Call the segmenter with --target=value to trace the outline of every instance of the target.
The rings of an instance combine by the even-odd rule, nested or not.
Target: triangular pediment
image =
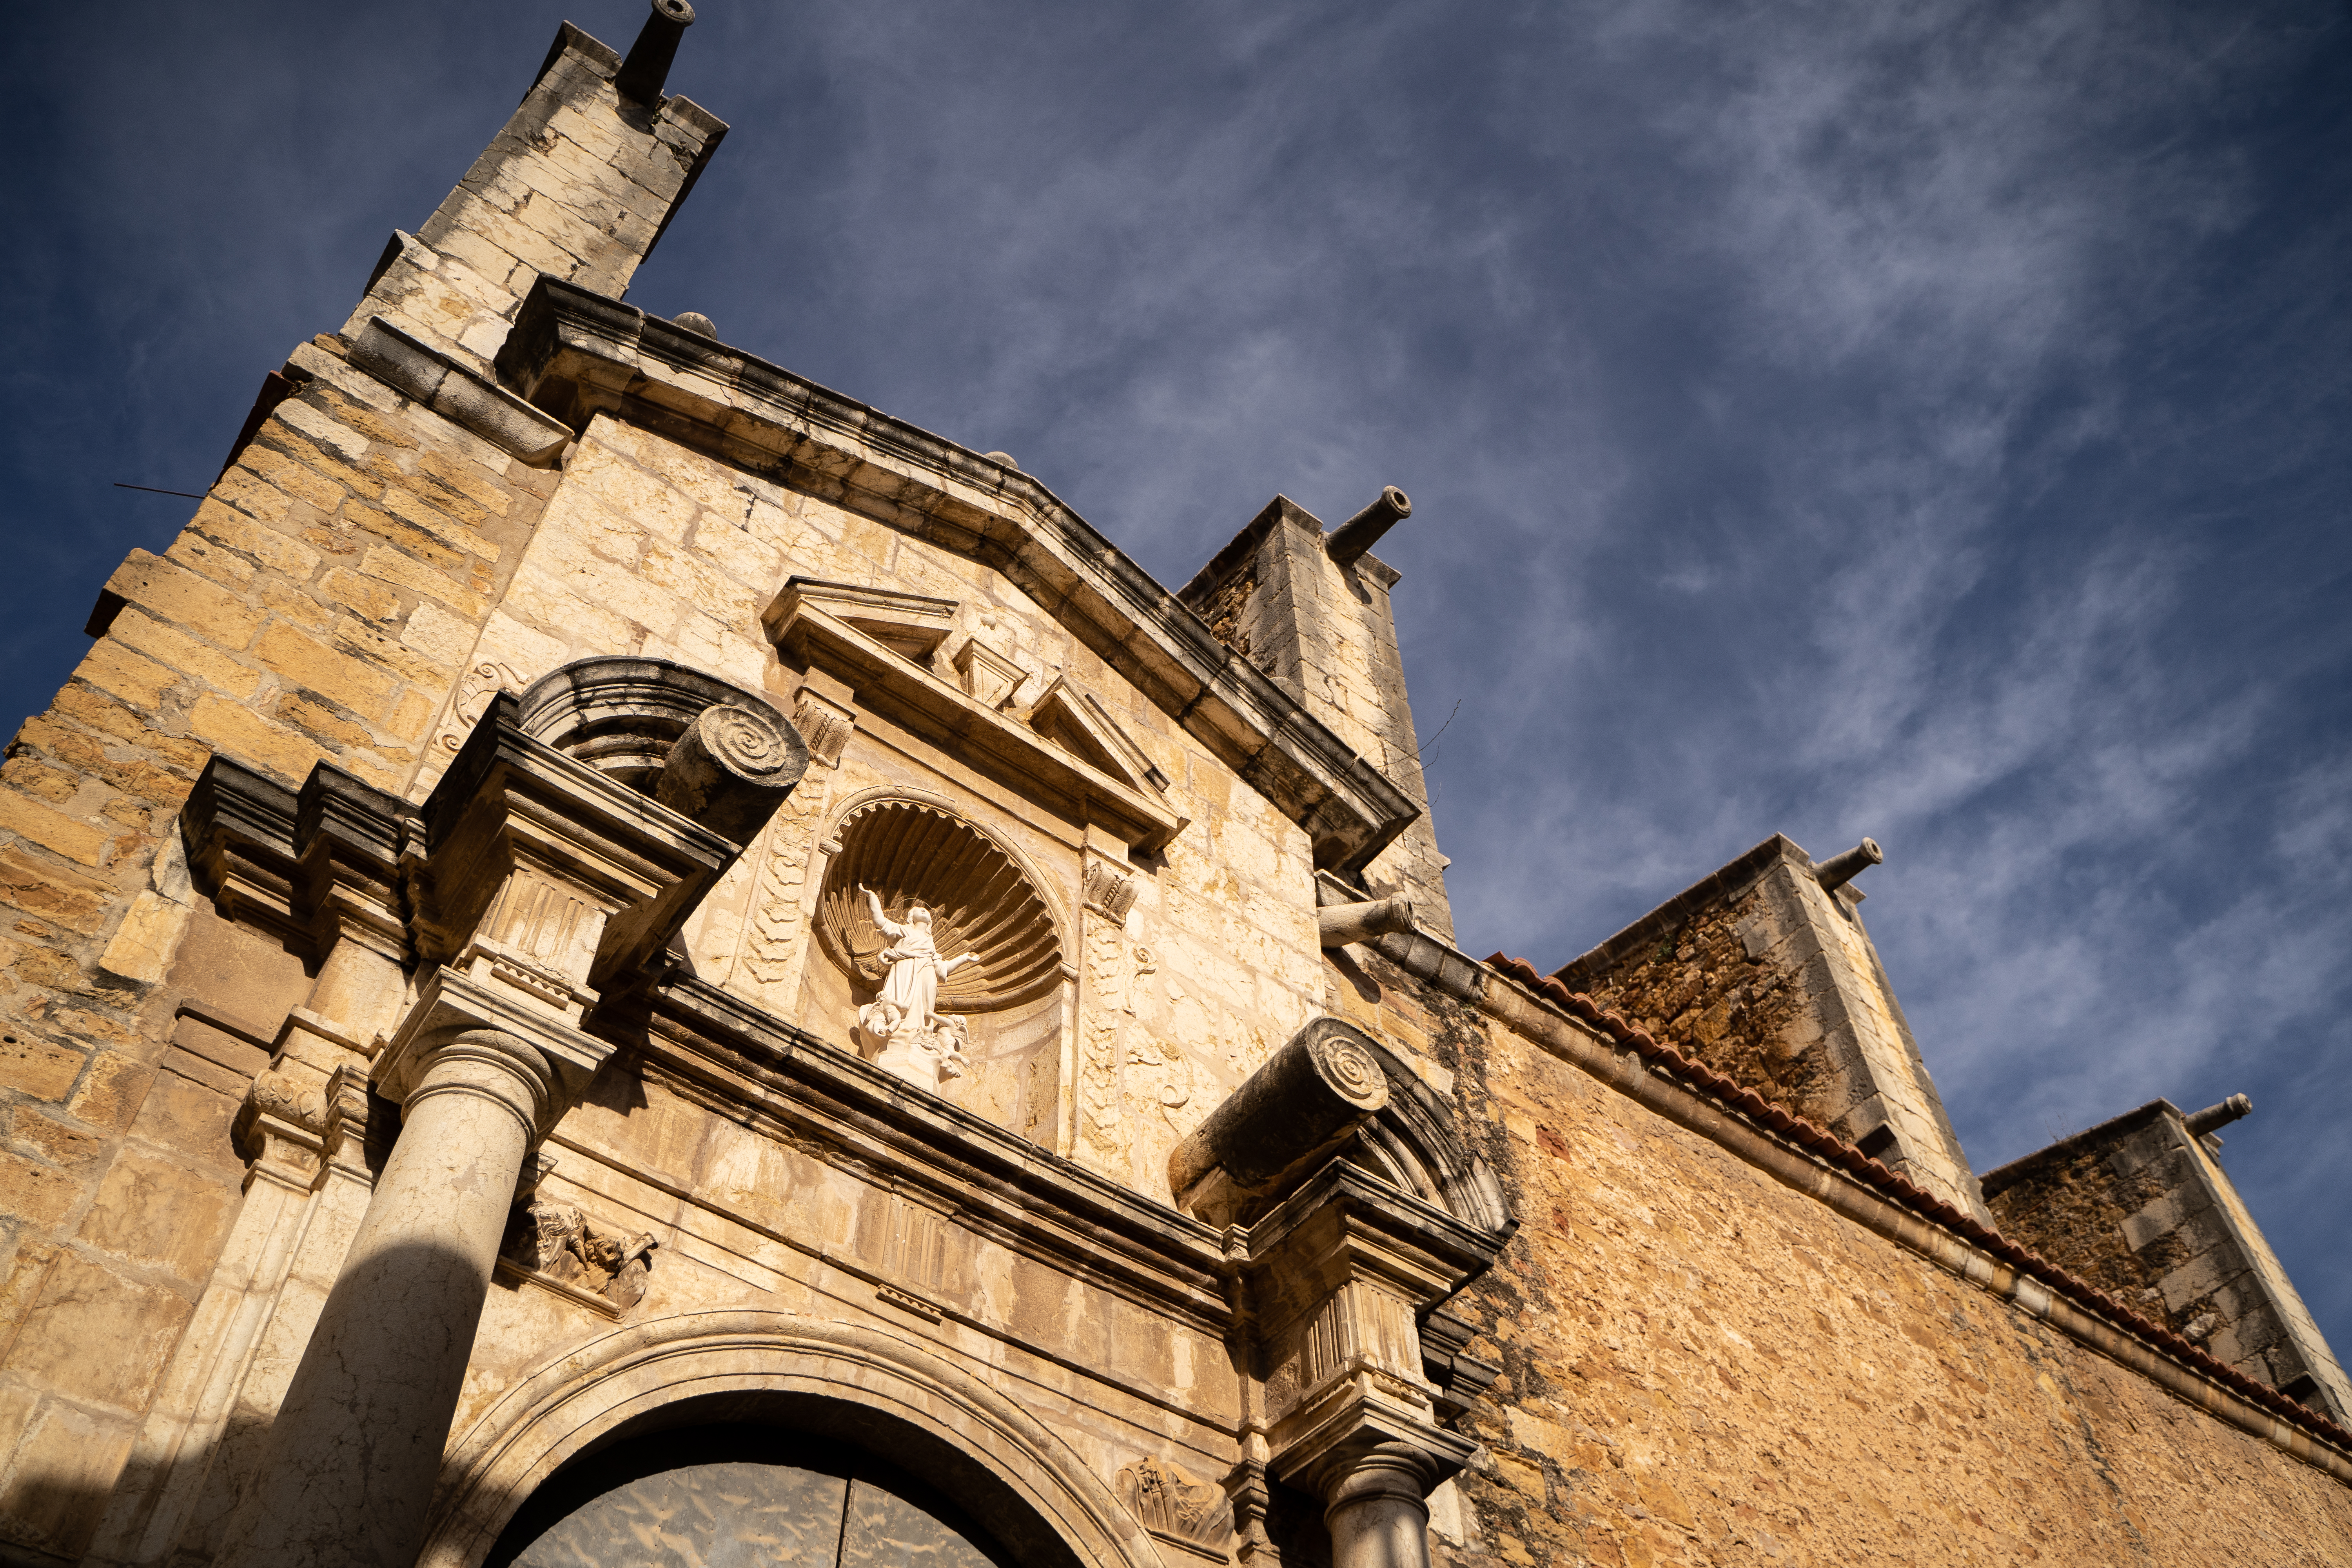
[[[934,652],[954,629],[958,601],[843,583],[796,577],[792,584],[800,600],[811,604],[919,664],[928,665]]]
[[[1077,757],[1136,790],[1166,791],[1168,779],[1113,719],[1097,698],[1060,678],[1055,680],[1035,705],[1030,716],[1031,726]]]

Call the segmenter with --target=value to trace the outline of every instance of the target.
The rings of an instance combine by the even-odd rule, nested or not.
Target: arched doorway
[[[834,1455],[832,1469],[803,1462],[801,1469],[871,1481],[877,1510],[885,1491],[949,1524],[967,1520],[975,1568],[1165,1568],[1153,1542],[1063,1437],[1017,1402],[929,1349],[874,1328],[740,1308],[685,1313],[629,1325],[561,1352],[495,1401],[450,1448],[418,1568],[482,1568],[509,1545],[508,1530],[546,1494],[550,1520],[606,1491],[583,1479],[578,1495],[546,1489],[594,1461],[636,1444],[686,1443],[714,1427],[757,1427],[777,1447],[761,1453]],[[896,1568],[897,1559],[840,1559],[859,1568]],[[608,1482],[641,1479],[616,1458]],[[595,1562],[598,1568],[652,1560],[632,1553]],[[516,1543],[510,1563],[543,1568]],[[772,1555],[744,1562],[796,1563],[801,1559]],[[842,1521],[859,1495],[844,1490]],[[955,1559],[914,1556],[924,1568]],[[719,1451],[713,1462],[734,1462],[740,1455]],[[586,1568],[587,1557],[556,1561]]]
[[[911,1472],[867,1450],[764,1426],[724,1424],[646,1433],[573,1461],[541,1486],[509,1523],[485,1562],[488,1568],[1013,1568],[1013,1560],[949,1498]]]

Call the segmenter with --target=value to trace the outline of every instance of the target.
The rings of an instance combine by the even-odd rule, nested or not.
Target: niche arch
[[[882,976],[874,956],[887,943],[874,928],[856,889],[861,881],[872,888],[894,918],[917,900],[933,909],[942,957],[975,950],[987,961],[949,975],[940,984],[939,1010],[947,1014],[1001,1012],[1035,1002],[1058,986],[1069,965],[1068,916],[1051,881],[1022,849],[940,795],[910,788],[885,786],[859,792],[834,809],[822,838],[825,850],[814,922],[818,947],[860,990],[870,991]]]
[[[1061,1568],[1165,1568],[1150,1537],[1065,1442],[1014,1402],[935,1354],[878,1330],[768,1310],[735,1310],[680,1313],[618,1330],[559,1356],[507,1392],[453,1445],[443,1464],[419,1568],[478,1568],[530,1494],[566,1463],[620,1440],[677,1426],[745,1420],[859,1436],[870,1447],[878,1433],[939,1467],[942,1491],[1021,1561]]]
[[[634,788],[650,794],[672,746],[703,711],[717,705],[746,708],[768,721],[797,755],[787,764],[795,781],[807,767],[805,747],[796,731],[767,700],[721,679],[675,661],[639,656],[600,656],[573,660],[540,678],[520,695],[516,721],[525,733]]]

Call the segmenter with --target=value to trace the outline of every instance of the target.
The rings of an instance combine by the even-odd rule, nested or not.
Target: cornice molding
[[[696,333],[589,290],[543,276],[530,292],[496,363],[503,384],[578,431],[597,413],[609,413],[821,496],[1001,572],[1308,834],[1318,868],[1359,870],[1420,814],[1410,798],[1255,667],[1218,640],[1189,608],[1034,479]]]

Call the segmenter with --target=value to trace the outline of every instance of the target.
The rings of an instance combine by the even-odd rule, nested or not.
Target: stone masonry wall
[[[405,402],[341,362],[338,339],[299,349],[286,372],[296,384],[163,554],[136,552],[109,581],[95,623],[104,628],[52,704],[20,727],[0,773],[0,1111],[7,1135],[0,1157],[0,1536],[37,1560],[74,1555],[92,1520],[79,1505],[89,1475],[118,1462],[207,1277],[242,1171],[226,1127],[278,1016],[301,994],[303,959],[196,913],[173,824],[194,777],[215,750],[296,787],[320,759],[395,789],[412,772],[477,624],[509,574],[554,479]],[[205,961],[169,973],[183,946]]]
[[[2215,1157],[2192,1138],[2176,1109],[2159,1101],[1987,1175],[1988,1203],[2005,1232],[2205,1348],[2220,1359],[2340,1420],[2352,1400],[2343,1372]]]
[[[1496,1268],[1448,1309],[1476,1325],[1469,1353],[1502,1363],[1503,1374],[1463,1420],[1488,1458],[1433,1500],[1435,1559],[1454,1568],[1584,1563],[1621,1565],[1832,1562],[2321,1564],[2352,1561],[2352,1489],[2176,1398],[2000,1300],[1930,1265],[1455,1002],[1430,993],[1365,949],[1332,954],[1328,1005],[1401,1047],[1432,1083],[1448,1088],[1523,1224]]]
[[[728,128],[684,97],[667,98],[652,110],[621,104],[612,81],[621,58],[613,49],[565,23],[540,78],[499,134],[417,235],[396,235],[382,268],[343,331],[353,337],[376,315],[485,371],[523,299],[542,273],[618,298]]]
[[[1561,983],[1660,1036],[1681,1041],[1704,1063],[1845,1137],[1922,1186],[1985,1217],[1976,1183],[1858,912],[1856,890],[1822,889],[1804,851],[1778,835],[1559,971]]]
[[[2136,1249],[2126,1241],[2127,1222],[2168,1196],[2167,1183],[2144,1163],[2121,1173],[2110,1163],[2113,1148],[2097,1144],[2042,1163],[2022,1179],[1987,1194],[1988,1205],[2003,1232],[2177,1331],[2189,1335],[2194,1318],[2168,1310],[2158,1284],[2167,1272],[2189,1260],[2184,1238],[2171,1232],[2148,1237],[2146,1247]]]
[[[1086,1023],[1074,1045],[1076,1106],[1061,1152],[1165,1201],[1167,1151],[1315,1011],[1313,868],[1307,836],[1001,574],[835,504],[806,474],[753,472],[603,415],[589,425],[509,592],[488,615],[411,794],[427,788],[492,690],[520,688],[572,658],[626,652],[680,660],[767,694],[788,712],[798,677],[778,661],[759,616],[787,578],[799,574],[957,600],[959,626],[934,660],[941,679],[961,637],[977,637],[1027,675],[1010,710],[1017,714],[1062,676],[1095,694],[1169,781],[1168,803],[1190,823],[1161,855],[1118,868],[1139,884],[1124,922],[1065,956],[1080,966]],[[688,930],[699,971],[788,1017],[799,1014],[800,972],[768,956],[802,952],[810,888],[798,881],[827,809],[863,788],[924,771],[878,742],[886,727],[863,720],[870,738],[853,741],[838,783],[819,768]],[[969,808],[1024,841],[1041,865],[1061,857],[1071,871],[1066,904],[1076,908],[1076,832],[985,785]],[[797,1018],[824,1037],[848,1041],[848,1018]],[[779,912],[764,908],[779,893],[796,901]],[[934,771],[929,787],[960,787]]]
[[[1422,813],[1365,870],[1366,884],[1380,897],[1401,892],[1412,900],[1421,927],[1450,942],[1453,929],[1444,875],[1446,860],[1438,848],[1390,599],[1400,574],[1369,553],[1344,566],[1328,554],[1320,521],[1279,495],[1179,595],[1223,643],[1246,656],[1422,807]]]

